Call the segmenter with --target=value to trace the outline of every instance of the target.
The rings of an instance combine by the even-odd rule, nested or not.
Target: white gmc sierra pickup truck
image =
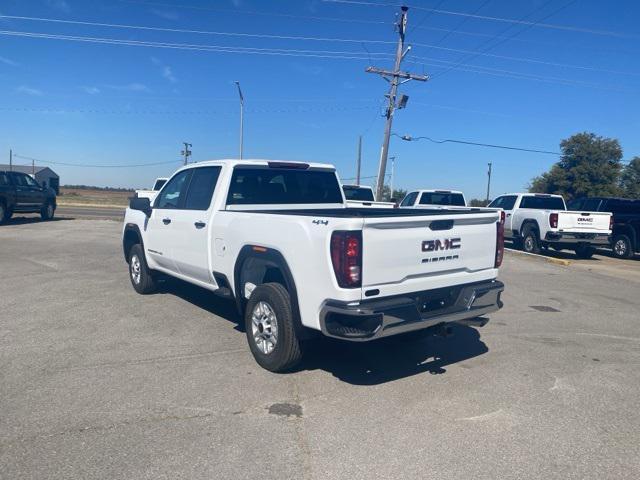
[[[503,254],[503,223],[500,210],[479,210],[347,208],[336,170],[331,165],[256,160],[199,162],[177,170],[151,203],[148,198],[132,198],[124,219],[123,246],[133,288],[140,294],[153,292],[158,273],[167,274],[233,298],[244,321],[250,349],[259,365],[274,372],[290,369],[301,360],[304,341],[317,333],[355,342],[457,322],[483,325],[477,317],[500,309],[503,284],[496,279]]]
[[[550,247],[556,250],[573,249],[578,257],[589,258],[593,255],[596,246],[607,246],[611,235],[612,217],[610,213],[600,212],[567,211],[563,197],[558,195],[531,193],[515,193],[502,195],[491,202],[488,208],[501,208],[505,213],[505,236],[514,241],[516,247],[520,247],[525,251],[531,253],[539,253],[541,247]]]

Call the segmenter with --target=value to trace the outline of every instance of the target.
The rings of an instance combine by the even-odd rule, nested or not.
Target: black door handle
[[[201,229],[205,227],[207,225],[204,222],[198,221],[194,223],[194,224],[197,229]]]
[[[165,225],[167,225],[171,223],[171,219],[169,218],[165,218],[162,220]]]

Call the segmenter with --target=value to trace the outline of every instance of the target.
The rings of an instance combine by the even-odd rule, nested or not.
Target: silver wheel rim
[[[130,270],[132,280],[135,284],[139,284],[141,279],[141,265],[139,257],[137,255],[133,255],[131,259]]]
[[[615,243],[614,248],[616,254],[620,256],[622,256],[626,254],[627,248],[626,243],[625,241],[620,239]]]
[[[272,307],[263,300],[257,303],[252,312],[252,334],[255,344],[262,353],[267,355],[273,352],[277,344],[278,334],[277,319]]]
[[[534,245],[533,239],[531,236],[527,236],[525,239],[524,246],[525,246],[525,250],[530,251],[534,250],[533,249],[533,243]]]

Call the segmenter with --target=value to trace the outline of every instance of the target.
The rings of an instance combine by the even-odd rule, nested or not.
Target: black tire
[[[523,228],[522,237],[522,250],[528,253],[539,254],[540,252],[540,244],[539,235],[537,229],[533,225],[529,224]]]
[[[244,313],[246,334],[250,349],[257,363],[267,370],[274,372],[282,372],[290,370],[299,364],[302,358],[302,345],[297,335],[294,323],[291,302],[288,291],[279,283],[266,283],[256,287],[250,297]],[[275,335],[275,346],[273,342],[273,331],[272,327],[273,319],[268,310],[272,312],[275,317],[276,330]],[[254,310],[260,320],[254,324]],[[264,309],[267,304],[268,309]]]
[[[0,224],[2,224],[6,222],[10,218],[10,214],[4,202],[0,202]]]
[[[138,293],[143,295],[153,293],[156,289],[156,283],[154,273],[147,265],[143,249],[140,244],[136,244],[131,249],[129,253],[129,277],[134,290]]]
[[[595,248],[587,244],[579,244],[574,250],[577,256],[582,259],[588,259],[592,257],[595,252]]]
[[[627,235],[619,234],[614,237],[612,242],[612,246],[613,254],[616,258],[625,259],[631,258],[634,253],[632,244],[630,239]]]
[[[53,204],[54,203],[48,202],[42,207],[40,214],[43,221],[47,221],[53,219],[55,212],[55,208]]]

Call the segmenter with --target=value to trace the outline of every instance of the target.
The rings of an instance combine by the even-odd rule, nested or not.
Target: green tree
[[[564,140],[560,144],[562,155],[559,161],[552,166],[550,170],[533,179],[529,187],[529,192],[560,194],[567,200],[574,198],[590,196],[614,196],[620,194],[619,184],[622,167],[622,149],[617,139],[612,139],[598,136],[593,133],[583,132]]]
[[[407,191],[403,189],[394,189],[392,196],[390,193],[390,187],[387,185],[383,185],[382,201],[389,202],[392,198],[399,202],[407,195]],[[375,185],[374,188],[375,191]]]
[[[640,199],[640,157],[636,156],[631,160],[629,164],[624,167],[621,177],[621,189],[624,196],[629,198]]]

